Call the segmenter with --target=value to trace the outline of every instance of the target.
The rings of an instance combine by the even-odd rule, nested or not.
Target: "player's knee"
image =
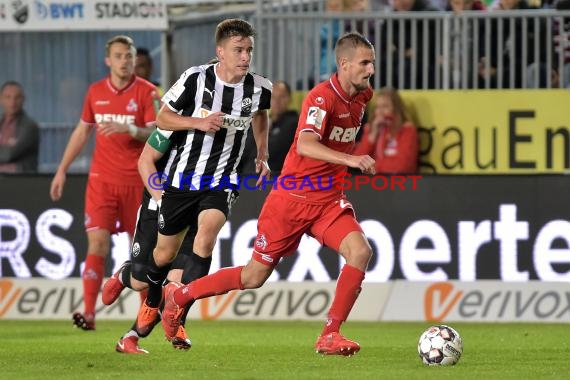
[[[176,251],[168,248],[167,246],[161,246],[157,245],[153,252],[154,261],[158,267],[162,267],[169,264],[173,261],[176,256]]]
[[[88,243],[88,251],[90,254],[94,254],[100,256],[106,256],[110,250],[110,244],[108,240],[100,239],[90,239]]]
[[[140,281],[131,276],[131,286],[132,290],[136,291],[140,291],[144,290],[148,288],[148,283]]]
[[[372,251],[369,245],[363,244],[352,248],[349,253],[347,258],[347,263],[355,267],[360,269],[364,269],[367,267],[370,260],[372,256]]]
[[[361,247],[360,246],[357,252],[357,256],[361,261],[367,265],[371,258],[373,253],[371,247],[367,245],[365,245]]]

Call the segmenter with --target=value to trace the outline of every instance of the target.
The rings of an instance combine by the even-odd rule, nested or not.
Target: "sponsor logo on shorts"
[[[159,217],[159,222],[158,224],[160,229],[164,229],[165,225],[165,223],[164,218],[162,214],[160,214]]]
[[[133,257],[137,257],[139,255],[140,251],[140,244],[137,242],[136,241],[133,245],[132,250],[132,255]]]
[[[262,250],[265,250],[267,246],[267,240],[264,234],[260,234],[257,238],[255,244],[256,247]]]

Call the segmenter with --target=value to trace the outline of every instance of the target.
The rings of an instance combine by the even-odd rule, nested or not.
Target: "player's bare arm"
[[[138,161],[138,169],[145,187],[149,192],[154,200],[158,202],[161,198],[163,192],[155,186],[151,186],[149,182],[149,178],[157,173],[157,169],[155,163],[157,161],[165,154],[155,149],[152,145],[147,142],[144,147]]]
[[[257,154],[255,162],[256,172],[260,174],[258,181],[256,182],[256,186],[259,186],[262,182],[262,178],[269,178],[270,174],[270,168],[267,161],[269,157],[268,146],[269,122],[268,114],[267,110],[258,110],[253,116],[252,123],[253,133],[257,149]]]
[[[120,123],[110,121],[108,122],[102,122],[97,125],[99,133],[105,136],[108,136],[117,133],[128,133],[135,139],[141,141],[146,141],[152,132],[155,127],[139,127],[135,125],[130,124]]]
[[[351,155],[334,150],[320,143],[320,136],[311,131],[304,131],[299,134],[297,144],[297,153],[302,156],[311,158],[327,162],[334,164],[345,165],[349,167],[360,169],[363,173],[370,174],[375,174],[375,160],[368,155],[358,156]]]
[[[163,105],[157,116],[157,124],[160,128],[165,130],[176,131],[193,129],[200,130],[207,133],[210,132],[217,132],[221,127],[223,122],[224,112],[215,112],[204,118],[192,117],[179,115],[179,114],[173,111],[168,106]]]
[[[50,188],[50,196],[53,201],[57,201],[61,198],[66,179],[66,173],[69,167],[80,153],[86,144],[93,129],[87,124],[81,121],[80,121],[72,133],[69,140],[60,163],[52,181]]]

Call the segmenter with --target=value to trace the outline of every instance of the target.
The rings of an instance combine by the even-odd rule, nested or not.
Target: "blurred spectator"
[[[390,0],[370,0],[370,7],[372,11],[385,11],[385,10],[390,8],[389,1]]]
[[[289,110],[291,99],[291,90],[289,85],[283,81],[276,81],[273,85],[273,89],[271,99],[270,126],[269,137],[269,166],[273,172],[280,172],[289,149],[293,142],[299,118],[298,112],[294,110]]]
[[[375,29],[373,20],[348,20],[345,24],[345,31],[356,31],[360,33],[364,36],[370,41],[373,42],[374,40]],[[345,0],[345,11],[353,13],[363,13],[371,11],[370,0]]]
[[[480,0],[449,0],[446,8],[444,9],[447,11],[453,11],[456,15],[464,11],[482,11],[486,9],[485,3]]]
[[[319,82],[328,79],[332,73],[336,71],[336,64],[334,50],[336,41],[338,40],[343,30],[341,21],[337,19],[334,19],[327,22],[321,27],[320,34],[320,53]],[[326,11],[328,12],[339,13],[344,11],[344,0],[327,0],[326,5]]]
[[[286,156],[293,141],[297,127],[299,116],[298,112],[294,110],[289,110],[291,99],[291,87],[284,81],[274,81],[271,99],[270,122],[270,127],[268,141],[269,157],[268,162],[272,173],[280,173]],[[251,127],[248,134],[246,143],[238,171],[243,175],[250,175],[255,174],[255,159],[257,155],[257,150]]]
[[[550,62],[552,66],[548,67],[546,62],[533,62],[527,69],[527,88],[570,88],[570,18],[554,17],[552,23],[553,48]],[[570,0],[559,0],[555,6],[556,10],[565,11],[570,10]]]
[[[153,77],[153,63],[152,58],[148,49],[141,47],[137,47],[137,52],[135,62],[135,74],[140,77],[147,80],[154,84],[159,92],[159,95],[162,96],[164,92],[158,81],[152,79]]]
[[[559,68],[558,72],[559,76],[563,83],[560,83],[560,87],[570,88],[570,17],[563,18],[557,17],[559,18],[554,18],[553,22],[554,32],[555,60],[560,63],[560,55],[562,55],[562,61],[563,65]],[[570,11],[570,0],[559,0],[556,4],[555,9],[561,11]]]
[[[473,31],[477,22],[480,31],[483,24],[482,19],[475,18],[469,19],[461,19],[458,17],[452,17],[450,24],[450,48],[448,60],[450,77],[450,88],[473,88],[473,75],[476,67],[473,63],[475,59],[473,47]],[[448,0],[445,10],[453,12],[454,16],[458,15],[465,11],[482,11],[486,9],[485,4],[480,0]],[[441,56],[439,63],[445,65],[446,63]],[[466,83],[462,82],[466,79]]]
[[[344,31],[343,23],[338,19],[325,19],[323,24],[320,29],[319,38],[320,45],[318,54],[319,58],[319,63],[311,68],[309,77],[307,83],[308,89],[310,89],[320,82],[328,79],[332,73],[336,71],[336,65],[334,49],[336,42]],[[343,13],[346,0],[326,0],[325,5],[325,13]],[[297,89],[304,89],[304,78],[297,80]]]
[[[436,47],[435,42],[435,20],[423,19],[389,20],[382,25],[381,37],[388,38],[390,26],[392,27],[392,41],[384,41],[382,46],[386,47],[386,53],[382,52],[380,56],[387,62],[382,62],[382,67],[386,70],[388,62],[392,60],[392,73],[391,84],[396,87],[407,88],[433,88],[435,84]],[[426,0],[393,0],[393,12],[425,12],[438,10]],[[424,65],[427,65],[427,77],[424,77]],[[427,36],[424,30],[424,26],[427,22]],[[403,76],[400,75],[400,67],[403,71]],[[413,27],[414,22],[416,24],[415,33]]]
[[[0,172],[9,173],[35,173],[37,169],[39,145],[39,129],[37,123],[27,115],[23,108],[25,97],[23,89],[20,83],[13,81],[7,81],[0,88],[0,104],[3,110],[3,114],[0,118]]]
[[[527,84],[523,82],[523,73],[529,65],[535,63],[539,64],[545,62],[546,52],[546,32],[545,23],[539,18],[527,18],[525,29],[521,17],[513,18],[492,18],[489,23],[484,25],[490,25],[489,40],[485,38],[485,28],[481,29],[480,45],[480,56],[478,68],[479,82],[479,88],[487,88],[487,80],[490,88],[523,88]],[[495,12],[514,10],[527,10],[538,9],[528,5],[527,0],[500,0],[499,7]],[[502,70],[499,72],[499,62],[502,62]],[[538,56],[535,52],[535,46],[538,47]],[[499,51],[499,42],[503,44]],[[498,34],[502,28],[502,35]],[[485,52],[489,49],[489,55]]]
[[[353,154],[358,155],[369,155],[376,160],[376,172],[389,174],[400,173],[416,173],[418,168],[419,142],[416,128],[409,118],[405,105],[398,92],[391,88],[382,88],[376,95],[374,112],[371,121],[365,125],[362,137],[358,143]]]

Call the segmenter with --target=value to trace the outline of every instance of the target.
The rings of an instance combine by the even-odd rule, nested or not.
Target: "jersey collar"
[[[131,79],[127,84],[126,86],[121,89],[116,88],[113,84],[111,80],[110,74],[107,78],[107,85],[110,90],[116,94],[121,94],[129,90],[133,85],[136,79],[136,75],[133,74]]]
[[[346,103],[350,103],[351,98],[348,95],[342,88],[338,79],[338,73],[334,73],[330,78],[329,80],[331,85],[333,89],[342,100]]]

